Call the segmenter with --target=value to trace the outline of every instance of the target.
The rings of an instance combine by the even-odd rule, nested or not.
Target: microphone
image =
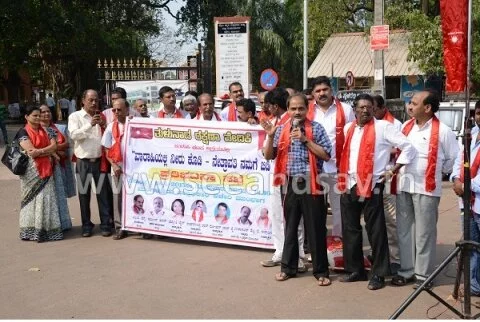
[[[298,128],[300,122],[299,119],[293,119],[292,122],[292,129],[294,129]],[[291,143],[295,142],[294,141],[293,137],[291,140]]]

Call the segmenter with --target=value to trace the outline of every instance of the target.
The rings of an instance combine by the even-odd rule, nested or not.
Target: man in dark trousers
[[[269,138],[263,154],[267,160],[275,159],[274,186],[281,186],[285,221],[285,239],[280,272],[275,275],[276,281],[284,281],[297,274],[298,268],[299,249],[297,232],[300,220],[303,214],[312,256],[313,274],[317,280],[319,286],[326,286],[330,285],[326,244],[326,214],[325,199],[320,182],[320,176],[323,160],[330,160],[331,144],[323,126],[306,118],[308,105],[305,95],[301,94],[294,94],[287,99],[287,109],[292,120],[280,126],[275,126],[270,122],[263,122],[262,124]]]
[[[86,90],[82,96],[83,108],[79,111],[72,113],[68,119],[68,126],[69,134],[74,143],[74,153],[77,158],[76,164],[77,180],[77,184],[82,222],[82,237],[91,237],[94,225],[91,221],[90,203],[91,191],[91,180],[94,179],[98,206],[101,223],[100,226],[102,232],[102,236],[107,237],[112,236],[113,220],[113,212],[112,191],[107,173],[101,172],[102,148],[101,142],[103,130],[107,124],[100,114],[98,94],[95,90]]]
[[[362,227],[360,221],[363,212],[368,238],[372,248],[372,275],[367,289],[376,290],[384,287],[385,283],[384,277],[390,275],[388,242],[386,230],[383,200],[384,181],[389,179],[404,165],[410,163],[416,155],[416,151],[406,137],[388,121],[376,120],[373,115],[373,98],[367,94],[361,94],[356,97],[354,104],[356,120],[346,125],[344,129],[345,141],[339,167],[338,182],[338,189],[342,193],[340,202],[342,219],[343,253],[345,264],[345,269],[349,274],[342,278],[340,282],[347,282],[364,281],[368,279],[364,267],[364,259],[362,245]],[[397,160],[393,169],[386,171],[390,158],[392,146],[399,148],[402,152]]]

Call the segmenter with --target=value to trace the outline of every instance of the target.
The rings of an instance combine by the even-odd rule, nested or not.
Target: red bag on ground
[[[343,247],[343,242],[341,236],[327,236],[327,255],[330,268],[334,270],[344,270]],[[364,266],[367,271],[371,268],[371,263],[365,255],[364,258]]]

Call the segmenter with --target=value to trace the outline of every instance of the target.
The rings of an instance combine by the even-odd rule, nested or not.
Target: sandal
[[[319,277],[318,280],[318,285],[321,286],[327,286],[331,285],[331,280],[327,277]]]
[[[278,281],[285,281],[292,277],[294,277],[294,275],[289,275],[283,272],[278,272],[280,273],[275,274],[275,280]]]
[[[391,280],[391,284],[397,286],[404,286],[410,283],[416,282],[415,281],[415,277],[413,276],[409,277],[411,278],[406,278],[402,276],[398,275],[395,275]]]

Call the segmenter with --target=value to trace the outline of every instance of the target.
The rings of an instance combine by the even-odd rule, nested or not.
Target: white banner
[[[250,17],[214,17],[215,31],[216,65],[216,83],[217,97],[221,97],[225,94],[229,94],[229,85],[234,82],[239,82],[244,89],[245,97],[249,97],[250,89],[250,53],[249,30]]]
[[[123,220],[124,229],[131,231],[231,244],[265,248],[273,248],[271,236],[271,217],[270,200],[273,163],[264,159],[260,151],[266,134],[261,127],[237,122],[219,122],[166,119],[134,118],[127,123],[124,138],[124,169]]]

